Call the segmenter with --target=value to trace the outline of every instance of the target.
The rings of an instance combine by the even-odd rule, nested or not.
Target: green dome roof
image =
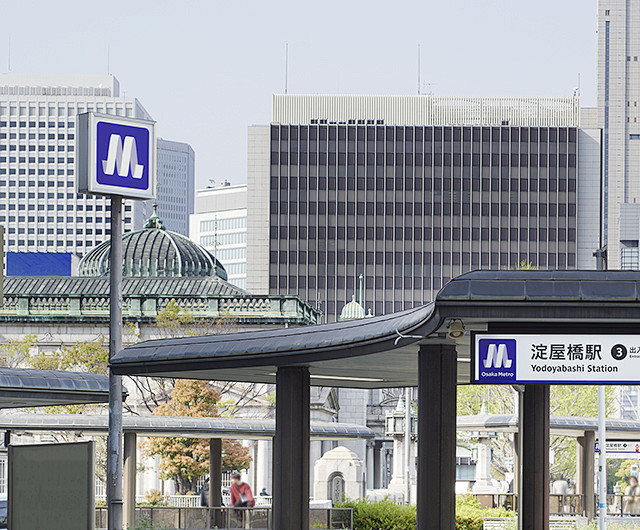
[[[224,268],[208,250],[182,235],[165,229],[154,208],[154,213],[147,222],[142,230],[126,233],[122,236],[123,250],[123,276],[147,278],[152,277],[200,277],[217,276],[227,281],[227,274]],[[79,265],[79,276],[104,276],[109,275],[111,242],[107,241],[97,246],[82,258]]]

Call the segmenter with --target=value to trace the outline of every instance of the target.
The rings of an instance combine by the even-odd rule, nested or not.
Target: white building
[[[188,236],[189,232],[189,216],[194,212],[195,170],[195,153],[189,144],[157,138],[157,192],[156,199],[158,206],[158,214],[166,224],[169,229],[178,233]]]
[[[640,207],[640,96],[640,0],[599,0],[598,5],[598,51],[597,55],[598,121],[603,133],[603,244],[607,245],[608,268],[613,269],[640,269],[638,245],[640,237],[640,228],[637,223]]]
[[[213,253],[226,269],[229,282],[244,289],[246,285],[247,251],[247,185],[238,185],[232,186],[227,184],[221,187],[197,190],[195,200],[195,213],[190,216],[190,226],[189,235],[191,239],[197,242]]]
[[[75,130],[77,114],[90,111],[137,118],[152,119],[148,113],[136,98],[120,96],[118,80],[113,76],[89,76],[0,74],[0,223],[6,227],[5,248],[7,252],[75,252],[83,254],[102,241],[109,232],[110,217],[108,199],[101,197],[77,194],[75,168]],[[124,230],[128,231],[141,226],[150,212],[140,203],[126,201],[124,209]]]

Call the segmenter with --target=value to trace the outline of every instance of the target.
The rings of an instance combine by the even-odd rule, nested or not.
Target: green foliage
[[[388,499],[373,502],[361,499],[359,500],[349,500],[337,506],[340,508],[352,508],[354,512],[354,530],[404,530],[416,528],[416,508],[414,505],[410,506],[399,505]]]
[[[489,517],[515,517],[515,513],[502,508],[482,508],[479,502],[475,496],[469,495],[456,498],[456,529],[465,530],[483,530],[483,519]]]
[[[29,358],[27,362],[33,368],[45,370],[77,371],[94,373],[104,375],[108,375],[108,364],[109,356],[108,351],[104,345],[104,340],[100,340],[95,342],[80,342],[71,347],[63,346],[55,351],[45,352],[40,352],[36,355]]]
[[[354,512],[354,530],[408,530],[416,528],[416,506],[399,505],[388,499],[374,502],[360,499],[362,500],[349,500],[336,507],[343,508],[352,508]],[[457,498],[456,505],[456,528],[463,530],[482,530],[484,517],[515,517],[515,513],[501,508],[483,509],[476,498],[471,495]]]
[[[488,414],[517,414],[517,395],[511,387],[506,385],[466,385],[457,387],[457,414],[461,416],[478,415],[484,404]],[[597,387],[585,385],[553,385],[551,389],[550,404],[551,402],[550,414],[560,416],[571,416],[592,417],[597,416]],[[573,477],[575,473],[576,439],[568,437],[552,436],[550,442],[550,448],[554,453],[555,461],[550,470],[553,477],[561,473],[566,477]],[[506,435],[500,435],[492,441],[493,458],[492,471],[496,478],[501,478],[509,469],[504,463],[504,458],[513,456],[513,439]],[[609,386],[606,390],[607,415],[614,412],[615,400],[613,388]],[[474,445],[475,441],[471,439],[469,433],[459,433],[459,443],[470,448]]]
[[[145,514],[139,517],[137,523],[135,527],[128,527],[128,530],[168,530],[169,528],[165,523],[159,524],[153,523],[151,517]]]
[[[18,367],[29,358],[31,349],[37,346],[38,341],[36,335],[25,335],[24,339],[20,340],[12,340],[5,344],[0,345],[0,366],[14,368]]]

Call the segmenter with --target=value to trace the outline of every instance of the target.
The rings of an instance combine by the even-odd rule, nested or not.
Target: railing
[[[123,317],[128,318],[154,318],[170,301],[175,300],[179,307],[189,311],[196,318],[234,317],[242,319],[261,318],[292,319],[311,324],[319,322],[320,312],[296,296],[286,295],[209,295],[196,296],[190,295],[165,295],[143,294],[134,296],[125,294],[123,304]],[[61,294],[37,296],[28,294],[6,293],[3,305],[0,309],[0,319],[16,318],[44,320],[48,317],[59,317],[63,315],[68,319],[78,318],[109,319],[109,294]]]
[[[572,515],[583,515],[584,509],[583,495],[560,495],[550,494],[549,498],[550,514],[555,516]],[[517,511],[517,495],[512,493],[508,494],[479,494],[469,493],[468,495],[476,497],[482,507],[487,508],[504,508],[513,511]]]
[[[201,499],[200,495],[168,495],[163,498],[162,506],[192,508],[201,507]],[[272,496],[256,496],[255,499],[256,506],[263,506],[268,507],[272,505]],[[143,494],[136,494],[136,503],[143,503],[147,502],[147,497]],[[231,501],[230,495],[222,495],[222,503],[226,506],[230,505]],[[106,503],[106,495],[104,492],[100,494],[96,494],[95,500],[100,502],[105,501]]]
[[[619,515],[627,517],[638,516],[640,521],[640,496],[634,496],[619,494],[612,495],[607,495],[607,515]]]
[[[217,508],[193,508],[163,507],[136,507],[136,516],[137,522],[141,522],[145,517],[150,523],[162,526],[170,530],[188,529],[193,530],[217,528],[221,530],[236,529],[275,530],[272,525],[272,509],[268,507],[238,508],[229,507]],[[310,509],[310,527],[315,529],[336,530],[353,530],[353,510],[344,508],[332,508],[328,509]],[[107,528],[107,507],[97,507],[95,524],[96,530],[101,530]]]

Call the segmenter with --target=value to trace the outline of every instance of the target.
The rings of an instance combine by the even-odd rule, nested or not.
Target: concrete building
[[[110,216],[108,198],[76,194],[75,157],[75,123],[77,114],[89,111],[146,119],[152,118],[136,98],[120,96],[119,81],[114,76],[36,75],[0,74],[0,224],[5,225],[5,249],[9,252],[73,252],[82,255],[104,239],[109,232]],[[135,226],[141,226],[148,215],[141,203],[126,201],[124,208],[124,229],[129,232]]]
[[[436,292],[451,278],[475,268],[514,268],[524,261],[538,268],[562,269],[593,266],[593,242],[600,228],[591,221],[580,229],[589,249],[581,247],[578,237],[578,186],[599,190],[599,131],[581,132],[579,98],[441,98],[433,96],[312,96],[274,95],[273,124],[249,129],[248,288],[254,292],[290,293],[319,304],[329,322],[337,319],[341,308],[355,290],[358,274],[365,275],[365,309],[381,315],[431,301]],[[581,210],[599,212],[598,196],[594,195],[581,202]],[[586,164],[578,179],[580,156]],[[579,151],[579,139],[584,138],[584,151]]]
[[[247,245],[247,185],[238,185],[232,186],[227,183],[221,187],[201,189],[196,192],[195,205],[195,213],[190,216],[189,236],[215,255],[218,260],[223,264],[228,274],[228,281],[241,289],[246,289]]]
[[[158,205],[158,213],[172,228],[176,232],[188,237],[189,231],[189,217],[194,211],[195,175],[195,153],[189,144],[157,138],[157,190],[156,201]]]
[[[599,0],[598,6],[597,85],[598,97],[598,120],[603,133],[603,243],[607,245],[608,268],[613,269],[640,269],[638,249],[640,237],[640,227],[632,225],[638,215],[640,192],[640,110],[638,104],[640,100],[640,2],[636,0]]]
[[[75,158],[75,123],[77,114],[90,111],[150,120],[151,116],[136,98],[121,95],[119,81],[113,75],[38,75],[0,74],[0,224],[5,226],[5,251],[10,252],[55,252],[84,254],[102,241],[110,231],[109,202],[107,198],[76,193]],[[188,144],[158,139],[158,172],[157,201],[160,212],[176,231],[185,235],[188,231],[188,216],[193,210],[194,176],[194,152]],[[143,224],[151,214],[153,201],[124,201],[124,231],[130,231]]]

